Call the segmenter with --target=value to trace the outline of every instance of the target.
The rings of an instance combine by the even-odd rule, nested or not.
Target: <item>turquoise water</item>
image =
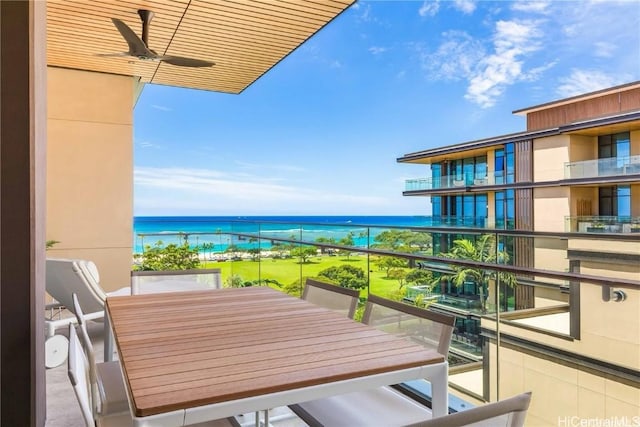
[[[391,227],[425,227],[431,225],[431,218],[426,216],[249,216],[243,217],[221,216],[212,216],[208,217],[134,217],[133,243],[135,253],[142,252],[143,246],[152,245],[159,241],[165,244],[182,242],[186,239],[192,247],[206,244],[214,246],[208,249],[213,252],[223,252],[231,243],[243,249],[259,247],[267,250],[270,246],[270,241],[252,242],[225,233],[255,233],[259,231],[262,237],[294,238],[298,240],[313,241],[321,237],[339,240],[345,237],[350,232],[354,234],[355,246],[365,247],[377,234]]]

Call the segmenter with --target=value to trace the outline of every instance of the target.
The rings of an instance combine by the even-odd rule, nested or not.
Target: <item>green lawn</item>
[[[317,276],[319,272],[330,267],[348,264],[362,269],[366,272],[368,267],[366,254],[361,256],[352,256],[348,258],[341,256],[331,256],[311,257],[307,263],[300,264],[298,259],[278,259],[262,258],[261,262],[253,261],[230,261],[222,262],[208,261],[201,264],[201,268],[217,268],[221,269],[223,284],[231,274],[240,275],[244,280],[269,279],[276,280],[282,284],[290,284],[301,277]],[[370,291],[375,294],[385,296],[399,288],[399,282],[394,279],[386,279],[384,271],[378,271],[375,265],[371,262],[369,266],[370,273]],[[362,297],[367,295],[366,289],[361,292]]]

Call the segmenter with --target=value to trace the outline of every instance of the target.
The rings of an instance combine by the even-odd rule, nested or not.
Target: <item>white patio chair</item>
[[[91,386],[89,375],[89,363],[76,332],[75,326],[70,323],[69,328],[68,374],[69,378],[80,406],[81,411],[86,427],[125,427],[133,425],[131,417],[129,413],[124,413],[112,415],[95,415],[93,409],[90,390]]]
[[[73,304],[72,295],[76,293],[79,302],[86,312],[83,319],[101,321],[104,317],[104,305],[107,295],[100,286],[100,280],[97,267],[93,262],[79,259],[59,259],[49,258],[46,262],[46,291],[57,302],[47,305],[48,310],[64,307],[73,314]],[[56,318],[52,317],[45,317],[46,332],[45,355],[45,364],[47,368],[55,367],[63,363],[66,358],[68,347],[67,339],[61,335],[55,335],[56,329],[77,322],[77,317]],[[130,288],[126,287],[111,294],[130,294]]]
[[[86,427],[126,427],[133,426],[132,417],[130,411],[124,413],[110,414],[95,414],[92,409],[91,392],[90,372],[89,363],[82,345],[77,335],[76,328],[73,324],[69,324],[68,375],[78,401]],[[203,423],[193,424],[192,427],[240,427],[234,418],[224,418]]]
[[[471,409],[446,416],[420,422],[407,427],[460,427],[464,426],[485,427],[523,427],[531,398],[531,392],[526,392],[504,400],[479,406]]]
[[[85,319],[76,294],[72,295],[74,311],[80,328],[80,339],[83,345],[89,365],[89,376],[91,388],[92,408],[94,415],[105,415],[125,412],[129,412],[129,407],[121,367],[119,361],[96,362],[94,350],[89,336]]]
[[[312,279],[306,279],[305,286],[301,298],[315,304],[341,313],[350,318],[354,316],[359,299],[359,291],[354,289],[344,288],[337,285],[326,283]]]
[[[289,406],[299,417],[312,427],[319,426],[344,427],[372,425],[383,425],[387,427],[410,425],[432,417],[431,410],[399,392],[389,386],[364,391],[345,394]],[[384,299],[370,294],[363,316],[363,322],[380,329],[418,343],[428,348],[435,349],[446,358],[448,353],[456,317],[439,313],[394,301]]]

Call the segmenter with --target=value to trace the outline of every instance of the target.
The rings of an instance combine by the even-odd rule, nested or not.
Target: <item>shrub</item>
[[[139,263],[135,270],[159,271],[170,270],[184,270],[198,268],[200,262],[197,248],[190,248],[187,242],[180,245],[172,244],[164,246],[162,241],[158,241],[154,246],[146,245],[143,253],[134,255],[134,259]]]

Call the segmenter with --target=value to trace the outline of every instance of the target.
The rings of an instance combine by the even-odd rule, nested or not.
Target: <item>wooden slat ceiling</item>
[[[142,82],[239,94],[252,83],[354,2],[354,0],[89,0],[47,0],[47,65],[140,77]],[[185,57],[215,62],[214,67],[192,68],[128,57],[102,57],[97,55],[124,52],[128,50],[127,44],[110,19],[117,18],[123,21],[140,37],[143,30],[137,9],[151,9],[155,14],[149,29],[149,47],[159,54]]]

